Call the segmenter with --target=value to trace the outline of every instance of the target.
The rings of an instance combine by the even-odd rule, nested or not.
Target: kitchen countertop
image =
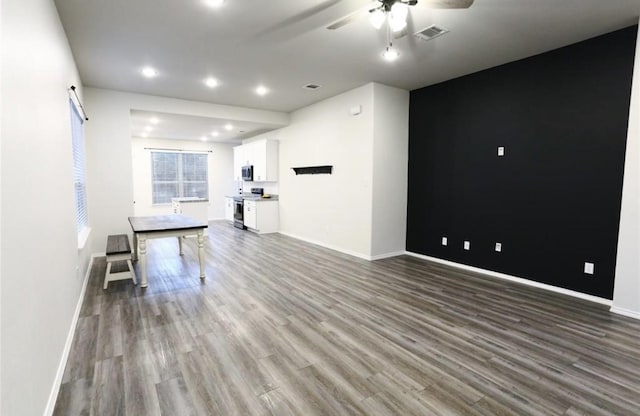
[[[276,201],[279,199],[278,195],[272,194],[271,193],[269,198],[263,198],[259,196],[243,195],[243,199],[245,200],[254,201]],[[229,198],[234,198],[240,195],[230,196],[232,195],[227,195],[224,197]]]
[[[188,203],[199,202],[208,202],[208,199],[204,198],[194,197],[180,197],[178,198],[172,198],[172,202]]]

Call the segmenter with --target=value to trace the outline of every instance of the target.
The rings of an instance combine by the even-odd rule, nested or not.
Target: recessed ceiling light
[[[205,136],[202,136],[200,139],[201,141],[205,142],[209,139]]]
[[[267,94],[269,92],[267,88],[266,87],[261,85],[262,86],[258,86],[255,91],[257,95],[263,96]]]
[[[158,74],[157,70],[151,67],[147,66],[147,67],[142,68],[141,72],[143,76],[147,77],[148,78],[152,78],[158,75]]]
[[[206,5],[210,7],[215,8],[222,6],[224,2],[224,0],[203,0],[203,1]]]
[[[228,131],[234,130],[233,129],[233,125],[228,123],[229,124],[227,124],[223,127]]]
[[[146,125],[145,130],[149,132],[150,131],[153,129],[151,126],[147,126]]]
[[[152,117],[150,120],[151,123],[153,124],[157,124],[159,123],[159,119],[155,117]]]
[[[209,87],[210,88],[214,88],[218,86],[219,85],[217,80],[214,78],[210,77],[205,80],[205,85]]]
[[[219,132],[217,131],[213,131],[212,133],[211,131],[211,136],[216,137],[220,136],[219,135]]]

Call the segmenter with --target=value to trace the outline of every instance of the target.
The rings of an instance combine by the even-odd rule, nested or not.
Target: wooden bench
[[[132,258],[131,250],[128,235],[124,234],[108,236],[106,252],[107,266],[104,281],[103,289],[107,289],[109,281],[113,281],[127,279],[131,278],[134,284],[137,284],[135,273],[131,262]],[[112,263],[116,261],[126,261],[129,269],[121,272],[111,273]]]

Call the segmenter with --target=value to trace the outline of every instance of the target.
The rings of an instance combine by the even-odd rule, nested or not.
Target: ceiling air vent
[[[415,36],[425,41],[429,41],[446,33],[449,32],[447,29],[442,28],[435,25],[432,25],[420,31],[415,33]]]
[[[303,87],[303,88],[307,89],[311,89],[312,90],[320,88],[320,85],[314,84],[308,84]]]

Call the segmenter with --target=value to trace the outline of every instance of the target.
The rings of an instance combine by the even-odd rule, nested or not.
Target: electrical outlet
[[[441,242],[442,246],[447,246],[448,242],[448,241],[447,237],[442,237]]]
[[[497,252],[501,252],[502,250],[502,244],[500,242],[496,242],[495,245],[495,251]]]
[[[464,241],[463,246],[464,250],[470,250],[470,242],[468,241]]]
[[[586,274],[593,275],[594,273],[594,263],[586,262],[584,264],[584,273]]]
[[[504,156],[505,154],[505,148],[504,146],[500,146],[497,148],[497,152],[498,156]]]

